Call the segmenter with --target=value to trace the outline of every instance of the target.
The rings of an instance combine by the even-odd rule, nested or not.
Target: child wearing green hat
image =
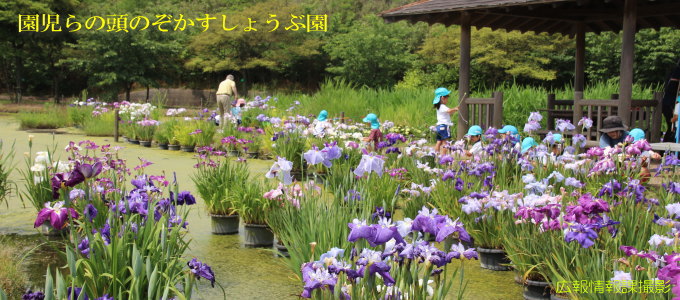
[[[662,159],[660,155],[653,151],[649,150],[641,153],[638,157],[637,161],[641,168],[640,174],[641,182],[646,183],[649,179],[651,177],[651,173],[648,168],[649,164],[649,161],[653,159],[656,160]],[[645,139],[645,131],[639,128],[635,128],[629,132],[629,136],[633,137],[633,142],[637,142]]]
[[[466,151],[467,156],[479,155],[483,152],[483,148],[481,140],[481,136],[483,132],[482,128],[478,125],[474,125],[469,128],[466,137],[468,140],[468,145],[472,145],[470,150]]]
[[[317,137],[324,137],[326,130],[326,129],[331,127],[331,124],[327,121],[328,113],[326,110],[322,110],[314,121],[313,120],[312,126],[313,134]]]
[[[380,141],[382,141],[383,136],[380,130],[380,124],[377,115],[370,113],[363,120],[363,122],[369,122],[371,125],[371,130],[369,136],[362,139],[366,142],[373,142],[373,150],[377,150],[377,146]]]
[[[435,151],[441,155],[446,154],[446,148],[441,146],[450,138],[449,126],[452,126],[451,118],[451,114],[458,111],[458,107],[451,108],[447,107],[448,99],[451,92],[447,88],[440,87],[435,90],[435,96],[433,100],[433,105],[436,112],[437,121],[436,128],[437,135],[436,140]]]

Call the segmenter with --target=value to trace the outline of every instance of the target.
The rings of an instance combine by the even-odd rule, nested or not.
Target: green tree
[[[413,26],[403,22],[388,25],[376,16],[367,16],[362,23],[355,26],[347,33],[334,35],[324,46],[324,50],[329,54],[332,61],[327,71],[337,77],[356,84],[371,87],[390,87],[403,77],[405,71],[410,68],[415,58],[414,52],[417,46],[422,40],[422,35],[426,29],[423,25]]]

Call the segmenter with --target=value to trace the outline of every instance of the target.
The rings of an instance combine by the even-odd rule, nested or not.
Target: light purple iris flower
[[[583,126],[583,128],[588,129],[592,127],[593,123],[592,119],[589,118],[584,116],[584,117],[581,118],[578,123],[579,126]]]
[[[574,125],[572,124],[570,120],[558,119],[556,122],[556,129],[560,131],[561,132],[567,131],[571,131],[576,129]]]
[[[277,160],[270,169],[265,175],[266,178],[270,178],[279,177],[283,184],[287,185],[292,183],[292,178],[290,174],[293,166],[293,163],[279,156]]]
[[[42,225],[49,220],[51,226],[56,229],[63,229],[66,225],[69,218],[78,218],[78,213],[72,208],[66,208],[63,201],[53,203],[55,204],[50,206],[50,202],[45,203],[44,208],[39,212],[34,224],[35,229],[36,228]]]
[[[367,173],[374,172],[380,176],[382,176],[384,163],[384,160],[379,156],[373,153],[367,154],[362,155],[362,159],[357,167],[354,171],[354,174],[358,176],[362,176]]]
[[[539,130],[541,127],[539,122],[533,121],[528,121],[530,122],[526,123],[523,129],[523,131],[529,133]]]

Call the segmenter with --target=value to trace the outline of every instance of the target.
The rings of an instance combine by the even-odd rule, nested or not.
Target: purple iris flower
[[[337,276],[328,272],[325,268],[319,267],[314,267],[314,262],[310,262],[302,265],[301,271],[305,285],[302,293],[300,296],[303,298],[311,298],[314,290],[318,289],[329,288],[332,292],[337,282]]]
[[[45,203],[44,208],[39,212],[37,217],[34,223],[34,227],[36,228],[42,225],[49,220],[51,226],[56,229],[63,229],[66,225],[69,218],[77,219],[79,215],[73,208],[66,208],[63,201],[53,203],[55,204],[51,206],[50,202]]]
[[[373,220],[375,220],[377,218],[387,218],[387,219],[391,218],[391,213],[387,211],[382,207],[377,207],[376,206],[375,211],[372,215]]]
[[[313,148],[303,154],[303,156],[306,162],[310,165],[316,165],[320,163],[322,163],[328,167],[331,167],[326,164],[330,164],[330,161],[327,161],[322,152],[315,146]]]
[[[668,186],[664,183],[662,184],[663,188],[667,190],[669,193],[676,194],[680,194],[680,182],[669,182]]]
[[[565,179],[565,185],[567,186],[571,186],[577,188],[581,188],[585,185],[582,183],[577,179],[573,177],[569,177]]]
[[[597,195],[597,197],[601,197],[605,195],[612,197],[621,190],[621,185],[617,180],[613,179],[612,180],[604,184],[600,190]]]
[[[446,256],[447,260],[450,261],[453,259],[458,259],[462,256],[461,255],[467,259],[478,259],[478,255],[474,248],[470,248],[466,249],[465,248],[460,242],[457,245],[453,244],[450,250],[451,250]]]
[[[29,288],[22,297],[22,300],[44,300],[45,298],[45,296],[43,292],[41,291],[32,292]]]
[[[560,119],[559,118],[556,122],[556,129],[560,131],[560,132],[569,131],[575,130],[575,126],[572,124],[570,120]]]
[[[451,170],[448,170],[444,172],[442,177],[442,181],[448,181],[446,180],[451,179],[455,178],[456,174],[456,173]]]
[[[79,199],[83,199],[85,196],[85,191],[84,191],[81,189],[74,189],[69,192],[69,199],[72,201]]]
[[[464,181],[460,178],[456,178],[456,180],[454,188],[458,191],[462,191],[464,188]]]
[[[530,122],[526,123],[523,129],[523,131],[529,133],[539,130],[541,127],[540,123],[536,121],[528,121]]]
[[[593,225],[575,224],[577,225],[570,226],[568,231],[565,236],[565,241],[570,242],[575,240],[584,248],[588,248],[594,244],[594,240],[598,237],[597,233],[593,229]]]
[[[401,154],[401,152],[398,147],[388,147],[386,150],[386,154],[394,153]]]
[[[97,176],[102,170],[102,164],[101,162],[97,162],[94,164],[80,164],[80,163],[75,166],[76,170],[77,168],[86,180],[87,179]]]
[[[87,204],[84,210],[84,214],[88,219],[91,222],[97,216],[98,212],[96,208],[91,204]]]
[[[370,154],[366,154],[362,155],[362,159],[357,167],[354,171],[354,174],[358,176],[362,176],[367,173],[374,172],[378,174],[381,178],[383,172],[384,160],[379,156],[372,153]]]
[[[384,262],[380,261],[382,262],[377,262],[370,265],[369,268],[369,275],[371,275],[377,273],[382,277],[383,281],[386,286],[390,286],[394,285],[396,281],[392,277],[389,272],[391,268],[391,267]]]
[[[593,123],[592,119],[589,118],[584,116],[584,117],[581,118],[578,123],[579,126],[583,126],[586,129],[588,129],[592,127]]]
[[[437,214],[437,209],[433,208],[431,212],[427,207],[423,207],[413,221],[412,226],[412,231],[420,231],[425,233],[429,233],[434,236],[437,232],[437,224],[445,221],[445,217]]]
[[[182,191],[178,193],[177,201],[177,205],[191,205],[196,204],[196,200],[194,196],[188,191]]]
[[[344,198],[345,201],[360,201],[362,198],[359,192],[355,190],[351,189],[347,191],[347,195]]]
[[[111,231],[109,223],[108,224],[108,220],[104,225],[99,231],[100,234],[103,240],[105,245],[109,245],[111,241],[110,235],[111,237]],[[93,229],[92,232],[93,234],[97,232],[97,230]]]
[[[452,156],[448,155],[445,155],[440,158],[439,164],[443,164],[442,165],[453,163],[454,160]]]
[[[210,266],[199,261],[195,258],[191,259],[187,264],[190,270],[195,276],[195,277],[200,279],[201,277],[206,279],[210,281],[212,287],[214,287],[215,281],[215,275]]]
[[[59,190],[64,187],[73,187],[78,184],[84,181],[86,179],[83,175],[77,168],[72,171],[67,173],[56,173],[51,179],[51,183],[53,195],[53,199],[59,199]]]
[[[453,221],[447,216],[445,216],[445,221],[439,224],[438,225],[437,232],[435,237],[435,241],[441,242],[453,233],[457,232],[460,240],[467,242],[471,242],[471,238],[461,222],[458,222],[458,219]]]
[[[88,237],[83,238],[77,247],[81,254],[82,254],[88,258],[90,257],[90,248],[89,241]]]
[[[324,145],[325,147],[321,150],[327,160],[334,160],[340,158],[342,155],[342,149],[337,146],[337,142],[335,141],[331,143],[325,143]]]
[[[586,144],[586,138],[584,135],[580,134],[575,134],[572,138],[572,143],[573,145],[577,145],[580,148],[584,148]]]
[[[627,246],[622,245],[620,248],[625,254],[627,256],[637,255],[639,251],[635,248],[631,246]]]
[[[82,292],[82,288],[78,287],[76,287],[73,289],[70,287],[68,287],[67,290],[68,300],[74,299],[83,300],[89,300],[88,296],[83,292]],[[83,293],[82,297],[81,294],[82,293]],[[73,293],[73,297],[71,296]]]
[[[645,200],[644,193],[646,189],[646,187],[641,184],[640,185],[640,180],[635,179],[631,179],[627,184],[626,188],[623,189],[623,191],[626,195],[635,197],[635,202],[644,202]]]

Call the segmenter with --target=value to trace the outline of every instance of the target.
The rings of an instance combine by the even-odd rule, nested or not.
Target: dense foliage
[[[153,0],[139,1],[118,0],[102,3],[86,0],[50,1],[12,0],[0,3],[0,62],[7,67],[0,71],[1,88],[19,102],[22,94],[47,95],[59,98],[87,89],[108,102],[118,94],[138,88],[165,86],[214,89],[225,73],[235,73],[241,91],[266,87],[289,90],[315,91],[324,81],[333,78],[372,88],[453,86],[457,83],[460,29],[456,26],[397,23],[385,23],[377,13],[410,2],[406,0],[388,1],[331,0],[327,1],[296,0],[222,1],[207,0],[186,2]],[[495,31],[485,28],[472,31],[473,88],[486,88],[510,82],[555,87],[562,87],[573,79],[574,41],[568,37],[556,35]],[[119,14],[148,17],[152,24],[157,14],[173,15],[168,32],[161,32],[154,24],[144,31],[116,32],[107,29],[52,32],[18,32],[18,14],[59,14],[62,29],[70,13],[83,21],[91,16]],[[679,56],[680,35],[677,29],[664,28],[658,31],[642,30],[636,35],[635,81],[644,85],[662,83]],[[618,77],[621,38],[618,33],[587,34],[586,72],[589,82],[606,81]],[[286,30],[292,15],[328,15],[328,31],[313,32]],[[191,19],[203,18],[207,14],[214,18],[205,29],[200,22],[183,30],[174,30],[178,18]],[[224,30],[222,15],[226,15],[226,27],[237,26],[233,31]],[[251,20],[258,31],[244,31]]]

